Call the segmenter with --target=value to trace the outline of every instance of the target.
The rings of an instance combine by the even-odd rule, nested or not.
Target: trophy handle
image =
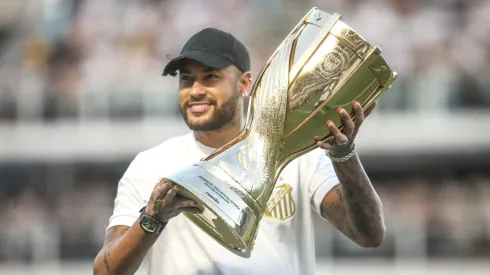
[[[314,7],[303,17],[276,49],[261,70],[258,75],[252,87],[250,95],[250,102],[252,103],[256,95],[256,91],[260,84],[260,80],[272,61],[280,51],[292,37],[300,33],[307,24],[306,23],[318,25],[319,19],[329,19],[327,23],[322,27],[322,31],[317,35],[313,43],[308,47],[306,51],[295,64],[294,67],[295,72],[289,74],[289,83],[291,83],[294,78],[302,69],[317,48],[321,45],[321,41],[325,38],[337,21],[341,19],[341,17],[337,12],[332,16],[329,14],[320,10],[316,7]],[[203,159],[204,160],[210,160],[224,151],[229,149],[235,144],[247,138],[252,126],[254,108],[254,104],[249,104],[247,111],[246,124],[243,130],[236,137],[226,144],[219,148]],[[293,46],[293,53],[296,46],[295,43]]]

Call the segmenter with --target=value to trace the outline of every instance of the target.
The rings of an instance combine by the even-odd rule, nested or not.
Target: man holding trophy
[[[148,253],[150,259],[149,274],[315,274],[314,236],[312,220],[313,210],[353,241],[363,247],[376,247],[382,242],[385,230],[381,203],[355,151],[355,140],[363,121],[375,107],[377,99],[397,77],[381,56],[379,48],[374,48],[342,22],[339,15],[331,15],[313,8],[291,32],[268,61],[252,86],[249,55],[243,44],[230,34],[216,29],[207,28],[197,33],[186,42],[179,56],[170,61],[162,74],[179,76],[179,107],[191,133],[170,139],[155,147],[139,154],[133,161],[119,183],[113,214],[110,219],[105,243],[94,263],[94,274],[134,274]],[[248,116],[244,116],[244,99],[250,98]]]

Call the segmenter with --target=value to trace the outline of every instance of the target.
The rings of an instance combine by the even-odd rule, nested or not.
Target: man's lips
[[[188,110],[192,113],[193,113],[197,114],[207,112],[211,107],[212,106],[208,103],[202,102],[198,103],[192,103],[188,104]]]

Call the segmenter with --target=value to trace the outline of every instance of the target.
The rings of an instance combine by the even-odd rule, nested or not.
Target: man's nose
[[[189,94],[194,97],[201,97],[206,95],[206,90],[198,81],[194,81],[194,82],[190,90]]]

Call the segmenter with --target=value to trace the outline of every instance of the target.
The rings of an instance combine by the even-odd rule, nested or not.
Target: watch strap
[[[140,226],[145,233],[152,234],[160,234],[164,229],[167,223],[163,223],[154,217],[145,213],[146,206],[139,211],[140,213],[139,222]]]

